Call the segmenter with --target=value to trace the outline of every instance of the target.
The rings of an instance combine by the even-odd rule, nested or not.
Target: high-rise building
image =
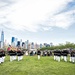
[[[20,47],[20,41],[17,41],[17,46]]]
[[[29,43],[29,40],[27,40],[27,50],[29,47],[28,48]]]
[[[12,37],[11,42],[11,46],[15,46],[15,37]]]
[[[4,46],[4,31],[2,29],[1,36],[1,48],[5,47]]]
[[[12,37],[11,42],[13,43],[15,41],[15,37]]]
[[[2,48],[2,42],[0,40],[0,48]]]
[[[44,47],[46,47],[47,43],[44,43]]]
[[[25,49],[27,49],[27,41],[25,41]]]
[[[40,44],[40,48],[42,48],[42,44]]]
[[[4,42],[4,31],[2,29],[1,36],[1,42],[5,43]]]
[[[25,43],[23,41],[22,43],[22,47],[24,48],[25,47]]]
[[[53,45],[52,41],[50,44],[50,47],[54,46]]]
[[[20,46],[22,49],[22,38],[20,41]]]
[[[46,47],[50,47],[50,44],[47,44]]]
[[[25,41],[25,48],[28,49],[29,47],[28,48],[29,44],[29,40]]]
[[[34,49],[34,42],[32,42],[31,45],[31,49]]]
[[[18,38],[15,38],[15,46],[17,46],[17,44]]]
[[[29,43],[28,46],[28,50],[32,49],[31,48],[31,43]]]

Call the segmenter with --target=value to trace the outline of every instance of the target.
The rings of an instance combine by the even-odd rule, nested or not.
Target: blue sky
[[[17,40],[23,39],[23,41],[28,40],[31,42],[44,43],[48,43],[53,42],[53,44],[65,43],[67,41],[75,43],[75,33],[74,35],[75,29],[75,0],[0,0],[0,33],[3,28],[5,35],[5,40],[6,38],[8,42],[11,42],[11,37],[13,36],[17,38],[19,39]]]

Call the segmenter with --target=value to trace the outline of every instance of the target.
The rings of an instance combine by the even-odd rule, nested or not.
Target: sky
[[[43,43],[50,43],[52,42],[54,44],[65,43],[66,41],[75,43],[75,33],[74,35],[75,29],[75,0],[0,0],[0,33],[3,29],[4,33],[4,37],[5,35],[4,39],[8,41],[9,43],[11,42],[11,38],[12,36],[18,38],[18,40],[22,39],[24,41],[29,40],[30,42]]]

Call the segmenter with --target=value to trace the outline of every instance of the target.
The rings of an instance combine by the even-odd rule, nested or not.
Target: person
[[[0,51],[0,65],[2,62],[2,51]]]
[[[55,50],[54,53],[54,60],[58,61],[59,63],[60,61],[61,51],[57,50]]]
[[[64,59],[63,52],[62,50],[61,52],[61,60],[63,60]]]
[[[0,51],[2,52],[2,62],[4,62],[5,58],[5,51],[4,50]]]
[[[27,50],[25,54],[26,54],[27,57],[28,55],[28,51]]]
[[[73,52],[72,50],[70,53],[70,62],[72,62]]]
[[[45,51],[45,56],[47,56],[47,51]]]
[[[9,52],[10,58],[10,62],[14,61],[13,60],[13,51],[11,49]]]
[[[52,51],[50,51],[50,56],[52,56]]]
[[[74,63],[75,61],[75,50],[73,50],[70,55],[70,62]]]
[[[67,62],[67,58],[68,52],[67,50],[63,50],[62,54],[63,52],[63,58],[65,62]]]
[[[57,61],[60,62],[61,52],[62,51],[57,51]]]
[[[16,60],[17,58],[17,53],[14,49],[13,51],[13,60]]]
[[[20,50],[17,50],[18,61],[22,60],[23,58],[24,53],[19,49]]]
[[[10,51],[12,47],[11,46],[10,44],[9,47],[7,49],[8,53]]]
[[[40,59],[41,51],[39,50],[37,51],[38,59],[39,60]]]
[[[55,51],[57,50],[53,51],[54,55],[54,60],[57,60],[57,51]]]
[[[33,56],[33,51],[31,51],[30,54],[30,56]]]

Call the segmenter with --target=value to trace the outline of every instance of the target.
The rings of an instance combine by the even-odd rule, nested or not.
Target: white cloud
[[[0,7],[4,6],[8,3],[1,2],[0,3]]]
[[[40,29],[40,25],[41,23],[44,24],[44,22],[48,23],[44,26],[52,27],[50,26],[55,26],[63,28],[65,28],[69,26],[70,26],[71,22],[70,16],[68,15],[71,15],[69,11],[69,13],[64,13],[56,15],[53,15],[53,14],[58,12],[58,11],[63,9],[61,8],[64,8],[68,2],[73,1],[71,0],[55,0],[57,1],[53,0],[18,0],[20,1],[16,0],[16,3],[13,4],[8,7],[8,6],[4,8],[1,8],[0,11],[0,16],[2,16],[0,19],[1,20],[0,25],[3,23],[10,22],[10,25],[5,25],[8,26],[10,28],[17,30],[26,30],[35,32]],[[47,20],[49,16],[51,16],[51,20],[50,18],[49,22],[46,22],[46,20]],[[46,28],[43,29],[46,30],[51,29],[49,28],[46,27]],[[2,17],[4,16],[7,18]]]
[[[75,14],[75,10],[74,10],[67,12],[56,15],[54,15],[52,16],[47,24],[52,27],[55,27],[53,26],[62,28],[66,29],[72,25],[74,23],[75,23],[74,19],[75,21],[75,19],[73,15],[74,12]]]

